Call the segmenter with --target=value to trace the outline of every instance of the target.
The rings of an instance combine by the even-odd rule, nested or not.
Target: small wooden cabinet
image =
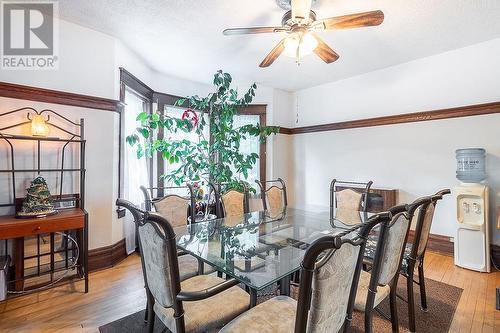
[[[398,194],[398,189],[393,189],[370,188],[368,200],[368,212],[375,213],[386,211],[397,204]],[[361,192],[365,189],[357,187],[339,186],[337,188],[338,190],[347,189],[351,189],[355,191]]]
[[[385,189],[371,188],[369,193],[372,193],[381,197],[383,203],[381,207],[374,207],[373,209],[369,209],[370,212],[375,212],[373,213],[379,212],[386,211],[397,204],[398,194],[398,190],[396,189]]]

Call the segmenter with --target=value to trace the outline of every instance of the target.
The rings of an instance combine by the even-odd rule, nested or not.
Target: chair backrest
[[[383,230],[380,235],[378,243],[381,243],[380,250],[377,245],[374,261],[373,271],[374,273],[377,265],[379,265],[378,270],[378,280],[376,280],[378,285],[388,285],[398,273],[410,225],[410,219],[408,213],[405,208],[405,211],[394,214],[392,221],[385,226],[385,235]],[[377,256],[381,257],[379,261],[377,261]]]
[[[232,186],[232,184],[217,184],[209,183],[210,189],[215,195],[216,209],[216,214],[218,218],[227,217],[232,217],[241,216],[249,212],[249,195],[248,188],[244,182],[237,184],[242,190],[229,187],[225,192],[222,192],[222,188],[227,185]]]
[[[336,215],[336,211],[367,211],[367,206],[368,194],[373,181],[364,182],[340,181],[336,179],[333,179],[330,184],[330,218],[333,219]]]
[[[262,182],[258,180],[255,181],[259,186],[261,193],[262,204],[265,211],[267,210],[273,214],[281,213],[287,206],[287,195],[285,182],[280,178],[275,179],[277,180],[270,180]]]
[[[176,301],[176,296],[180,291],[180,281],[175,234],[171,225],[166,219],[158,214],[144,211],[139,209],[131,203],[122,199],[118,199],[116,204],[126,208],[131,211],[135,218],[138,227],[141,257],[143,261],[143,268],[147,286],[156,301],[164,307],[175,307],[180,303]]]
[[[186,184],[186,186],[174,187],[162,187],[161,190],[177,190],[188,189],[189,195],[188,197],[181,196],[177,194],[168,194],[159,198],[151,199],[150,192],[152,193],[153,189],[160,189],[158,188],[150,188],[149,190],[143,186],[140,187],[145,197],[145,209],[150,212],[153,207],[155,211],[166,219],[175,227],[186,225],[188,220],[187,218],[188,212],[192,222],[195,221],[195,201],[193,189],[190,184]]]
[[[295,332],[338,332],[345,323],[346,318],[350,317],[360,273],[366,236],[375,225],[390,220],[390,213],[381,213],[370,218],[365,224],[361,224],[335,236],[325,236],[313,242],[306,251],[302,264],[300,280],[299,297],[297,304],[297,313],[295,325]],[[359,232],[356,229],[362,229],[359,236],[351,237],[344,237],[351,233]]]
[[[221,195],[222,212],[223,210],[224,217],[228,217],[241,216],[248,212],[247,196],[246,192],[244,193],[240,192],[236,190],[230,190]]]
[[[444,195],[452,193],[449,189],[445,189],[438,192],[434,195],[427,198],[429,202],[425,205],[421,205],[418,209],[418,214],[415,215],[416,221],[415,231],[412,248],[410,252],[410,256],[415,259],[423,255],[425,252],[429,237],[437,201],[441,200]]]

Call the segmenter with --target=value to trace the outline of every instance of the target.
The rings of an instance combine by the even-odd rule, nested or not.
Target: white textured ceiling
[[[301,65],[297,66],[292,58],[280,56],[270,68],[259,68],[258,64],[282,37],[280,34],[270,34],[239,36],[222,36],[223,28],[269,25],[279,25],[284,11],[272,0],[60,0],[60,14],[63,19],[115,36],[143,58],[152,68],[160,72],[200,82],[210,82],[215,71],[222,69],[241,79],[254,81],[269,86],[293,91],[348,77],[500,37],[500,0],[318,0],[313,9],[321,18],[378,9],[385,13],[385,21],[381,26],[349,30],[341,30],[321,33],[325,41],[341,55],[337,62],[327,65],[314,55],[304,58]]]

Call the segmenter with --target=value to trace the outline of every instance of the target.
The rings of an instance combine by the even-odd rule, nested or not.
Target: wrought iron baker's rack
[[[39,111],[31,107],[24,107],[0,114],[0,140],[4,140],[8,145],[10,152],[10,167],[6,169],[0,169],[0,174],[10,174],[12,183],[11,189],[12,201],[8,202],[0,202],[0,207],[15,207],[16,212],[19,207],[20,199],[16,192],[16,174],[21,173],[51,173],[56,172],[60,174],[59,185],[59,193],[53,196],[54,202],[74,202],[75,206],[85,212],[85,157],[84,118],[77,122],[71,120],[54,110],[46,109]],[[71,250],[74,256],[75,246],[69,247],[69,242],[72,238],[69,233],[64,234],[64,248],[60,250],[54,250],[54,233],[50,233],[50,253],[40,254],[40,235],[37,235],[37,255],[21,258],[24,260],[37,258],[37,268],[35,273],[21,277],[23,281],[30,278],[50,273],[50,285],[54,283],[54,273],[69,268],[68,255]],[[9,134],[5,131],[28,125],[32,122],[32,115],[47,116],[45,122],[47,126],[58,130],[65,134],[66,138]],[[28,168],[16,169],[15,152],[15,141],[36,141],[36,168]],[[58,142],[63,143],[61,154],[61,166],[54,168],[42,168],[42,142]],[[79,172],[79,193],[63,194],[64,173]],[[79,263],[74,265],[78,270],[80,276],[85,275],[87,292],[88,286],[88,267],[83,267],[88,261],[88,244],[83,244],[81,254],[77,244]],[[65,167],[65,158],[67,154],[67,147],[71,144],[79,144],[79,167]],[[5,117],[25,112],[27,120],[5,126],[6,124]],[[54,255],[59,252],[65,252],[65,265],[61,268],[56,268],[54,262]],[[40,258],[45,255],[50,255],[50,271],[41,272]],[[84,230],[86,236],[80,238],[83,242],[88,243],[88,230]],[[51,121],[51,116],[56,117],[61,122],[61,126]],[[8,243],[5,239],[5,254],[9,253]],[[64,124],[74,128],[71,130],[63,128]],[[9,281],[9,283],[17,283],[19,279]],[[85,229],[89,227],[87,221]]]

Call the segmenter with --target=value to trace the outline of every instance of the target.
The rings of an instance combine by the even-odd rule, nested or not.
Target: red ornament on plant
[[[193,127],[196,127],[198,123],[198,117],[197,113],[193,110],[192,109],[188,109],[184,111],[182,115],[182,120],[188,120],[192,123]]]

